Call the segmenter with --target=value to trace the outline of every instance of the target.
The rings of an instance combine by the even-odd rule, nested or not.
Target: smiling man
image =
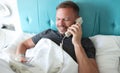
[[[22,62],[26,62],[27,61],[25,57],[26,50],[30,48],[35,47],[35,46],[41,38],[47,38],[53,41],[57,44],[60,45],[61,42],[65,35],[65,33],[66,31],[72,34],[70,37],[66,37],[64,40],[63,44],[63,48],[74,60],[74,61],[78,63],[78,73],[99,73],[98,70],[98,69],[95,59],[95,49],[93,44],[89,38],[82,38],[82,28],[78,22],[75,26],[74,23],[75,25],[75,20],[80,17],[79,14],[79,8],[74,2],[70,1],[65,1],[58,5],[58,7],[56,9],[56,24],[58,31],[53,30],[51,29],[45,30],[45,31],[34,36],[26,40],[19,45],[17,49],[16,55],[20,57],[20,61]]]

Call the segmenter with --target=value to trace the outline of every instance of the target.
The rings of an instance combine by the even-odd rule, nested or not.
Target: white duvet
[[[16,72],[17,73],[17,72],[22,73],[78,73],[78,65],[64,50],[52,41],[48,39],[44,38],[40,40],[34,48],[27,51],[26,56],[27,57],[31,58],[31,59],[27,64],[29,65],[22,64],[13,60],[14,56],[9,53],[4,52],[0,54],[3,55],[3,53],[5,57],[3,58],[4,57],[0,57],[4,60],[0,60],[0,71],[3,71],[1,72],[0,73],[14,73],[14,71]],[[11,69],[11,66],[13,68]],[[12,70],[13,69],[14,70],[13,72]],[[15,52],[15,49],[14,50]],[[10,63],[7,63],[8,62]]]

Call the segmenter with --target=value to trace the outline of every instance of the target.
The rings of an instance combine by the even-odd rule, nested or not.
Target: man
[[[87,39],[82,39],[82,30],[80,25],[79,24],[75,25],[73,24],[75,24],[75,20],[79,17],[79,8],[74,2],[70,1],[66,1],[62,3],[55,9],[57,10],[56,13],[56,25],[58,29],[58,31],[55,31],[51,29],[49,29],[28,39],[23,42],[18,46],[16,54],[20,57],[20,61],[22,62],[26,62],[25,56],[24,56],[27,49],[34,47],[41,38],[48,38],[55,42],[56,44],[60,45],[60,44],[62,40],[65,35],[65,33],[66,31],[72,34],[70,37],[67,37],[64,39],[63,48],[78,64],[79,69],[78,73],[98,73],[98,70],[97,65],[95,59],[95,49],[91,41],[89,40],[91,39],[85,38]]]

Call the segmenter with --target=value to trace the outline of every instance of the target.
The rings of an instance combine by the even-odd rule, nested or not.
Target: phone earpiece
[[[80,17],[76,19],[76,23],[80,24],[80,26],[83,22],[82,17]]]

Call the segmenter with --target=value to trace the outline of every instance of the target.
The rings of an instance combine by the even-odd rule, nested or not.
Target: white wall
[[[21,29],[19,17],[17,6],[17,0],[0,0],[0,2],[1,2],[8,6],[9,7],[12,14],[9,16],[4,17],[0,17],[0,24],[14,25],[16,31],[21,32]]]

